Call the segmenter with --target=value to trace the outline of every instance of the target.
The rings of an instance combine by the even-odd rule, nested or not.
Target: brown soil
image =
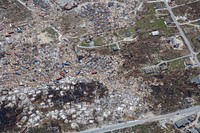
[[[158,111],[162,113],[164,113],[174,111],[178,109],[185,108],[190,105],[188,103],[187,105],[185,98],[187,97],[191,97],[195,99],[199,104],[200,100],[200,96],[199,98],[200,91],[196,85],[190,83],[190,79],[194,77],[192,76],[199,74],[199,69],[189,69],[191,70],[179,71],[174,71],[169,74],[165,73],[162,73],[158,76],[151,77],[147,80],[154,82],[153,83],[157,82],[161,82],[164,84],[162,85],[152,85],[151,87],[153,91],[150,97],[148,97],[150,101],[151,101],[153,105],[152,110],[154,111]]]
[[[186,15],[188,19],[188,20],[192,20],[199,19],[200,17],[200,11],[199,4],[200,6],[200,1],[197,2],[189,4],[184,5],[186,6],[181,6],[173,9],[174,14],[177,16],[184,16]]]

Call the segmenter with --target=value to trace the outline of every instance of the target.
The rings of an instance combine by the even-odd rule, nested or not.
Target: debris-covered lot
[[[19,22],[25,20],[31,19],[31,12],[23,6],[18,2],[15,0],[1,0],[0,3],[1,7],[0,5],[0,15],[1,21],[3,17],[7,18],[9,20],[7,21],[11,23],[14,22]]]
[[[161,73],[160,75],[155,76],[151,78],[151,82],[152,86],[151,85],[152,90],[153,90],[151,94],[152,94],[149,98],[153,101],[152,110],[153,110],[164,113],[173,111],[178,109],[185,108],[191,105],[191,103],[199,103],[199,96],[198,96],[200,92],[198,91],[198,87],[190,82],[191,79],[195,77],[191,75],[195,75],[199,73],[199,69],[195,70],[174,71],[169,74],[165,73]],[[153,108],[156,107],[158,108]]]
[[[85,0],[56,0],[52,1],[46,0],[0,0],[0,7],[0,107],[0,132],[5,132],[9,129],[14,132],[59,132],[80,131],[90,128],[101,127],[108,124],[114,124],[130,120],[135,120],[148,111],[156,113],[164,113],[189,106],[199,102],[199,94],[197,85],[191,84],[189,81],[199,74],[199,69],[190,69],[192,59],[189,58],[189,52],[178,30],[173,23],[167,11],[158,12],[165,15],[158,15],[157,8],[165,8],[164,2],[150,3],[133,0],[117,0],[111,1],[93,0],[89,1]],[[151,65],[157,65],[159,70],[153,74],[149,74],[142,69]],[[143,131],[136,128],[132,131],[140,132],[145,131],[149,126],[155,128],[155,132],[161,128],[156,124],[146,126]],[[193,14],[189,8],[197,10],[193,4],[188,4],[188,12]],[[193,17],[187,19],[194,19],[199,16],[195,12]],[[180,58],[180,60],[166,61]]]
[[[197,2],[193,2],[185,5],[183,6],[178,7],[173,9],[175,15],[180,18],[181,21],[192,20],[199,19],[200,17],[200,12],[199,14],[200,8],[199,10],[198,6],[200,3],[198,0]]]
[[[99,126],[107,122],[112,121],[124,121],[123,115],[131,116],[136,114],[132,111],[142,109],[141,98],[132,95],[125,91],[116,91],[118,90],[108,91],[107,87],[100,83],[96,81],[87,81],[83,79],[71,79],[67,78],[60,81],[60,84],[50,84],[46,86],[42,86],[35,88],[27,87],[29,88],[20,88],[12,90],[1,89],[1,101],[2,101],[0,113],[1,117],[1,130],[5,130],[9,127],[15,126],[22,127],[26,124],[27,125],[35,125],[49,123],[49,122],[45,120],[56,120],[63,124],[71,124],[70,130],[71,129],[83,130],[82,129],[81,125],[87,125],[89,126],[94,125]]]

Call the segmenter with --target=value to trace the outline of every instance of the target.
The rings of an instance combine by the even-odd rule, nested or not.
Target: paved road
[[[191,20],[187,21],[189,22],[179,23],[179,25],[183,25],[188,24],[199,21],[200,19],[199,17],[199,19]]]
[[[168,10],[171,17],[179,31],[184,41],[188,48],[194,59],[195,63],[196,66],[200,67],[200,64],[198,60],[196,54],[197,56],[197,53],[193,51],[193,49],[190,43],[185,34],[181,28],[178,22],[177,21],[175,16],[171,9],[171,8],[168,4],[167,0],[163,0],[164,4],[165,3],[167,10]]]
[[[154,67],[160,67],[158,66],[164,63],[167,63],[172,62],[177,60],[184,59],[188,57],[189,57],[193,56],[190,54],[188,55],[187,55],[175,58],[174,59],[161,61],[161,62],[155,65],[147,66],[143,67],[143,69],[150,69]]]
[[[82,133],[99,133],[111,131],[119,129],[121,129],[134,126],[146,123],[146,122],[150,122],[166,120],[169,119],[167,120],[174,118],[178,115],[180,116],[184,116],[196,113],[199,111],[200,111],[200,106],[195,106],[193,107],[177,111],[176,112],[163,115],[161,115],[154,117],[146,119],[137,120],[125,122],[112,125],[105,126],[100,128],[89,129],[81,132]]]

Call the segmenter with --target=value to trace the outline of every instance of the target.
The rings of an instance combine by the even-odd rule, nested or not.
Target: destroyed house
[[[178,48],[180,44],[177,43],[176,37],[170,37],[169,40],[169,42],[172,48]]]
[[[196,84],[199,85],[200,83],[200,77],[198,76],[196,77],[194,77],[191,81],[192,84]]]
[[[186,67],[190,67],[193,66],[194,62],[193,64],[193,59],[189,58],[186,58],[184,62],[184,63]]]

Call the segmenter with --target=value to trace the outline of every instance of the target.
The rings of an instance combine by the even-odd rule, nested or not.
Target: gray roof
[[[194,115],[191,115],[187,116],[187,119],[191,122],[193,122],[194,121],[196,117]]]
[[[195,128],[195,129],[200,133],[200,126],[199,126]]]
[[[191,83],[198,84],[200,84],[200,77],[198,76],[194,78],[191,80]]]
[[[189,129],[189,133],[199,133],[197,130],[193,129]]]
[[[200,25],[200,20],[197,21],[198,25]]]
[[[188,119],[186,118],[182,118],[184,119],[181,119],[175,122],[176,127],[179,128],[187,126],[186,125],[190,123]]]
[[[114,2],[108,2],[108,7],[114,6]]]

